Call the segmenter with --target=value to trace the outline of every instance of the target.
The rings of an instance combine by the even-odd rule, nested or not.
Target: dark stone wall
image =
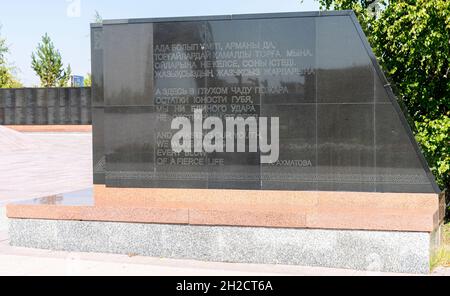
[[[105,170],[106,160],[104,150],[104,97],[103,92],[104,88],[103,83],[103,29],[101,25],[93,24],[91,27],[91,62],[92,84],[92,115],[93,153],[93,168],[94,184],[105,184]]]
[[[0,89],[0,125],[87,125],[92,123],[92,115],[91,108],[92,104],[91,95],[91,88],[22,88],[18,89]]]
[[[299,13],[160,19],[112,20],[91,27],[92,49],[94,174],[96,183],[115,188],[172,188],[284,190],[433,193],[439,190],[409,126],[354,14],[348,11],[335,12]],[[172,119],[183,117],[192,122],[194,110],[201,109],[203,118],[213,117],[223,121],[228,117],[279,119],[279,160],[271,163],[262,162],[263,150],[250,148],[248,138],[259,136],[257,132],[244,132],[245,151],[205,150],[176,152],[170,142],[177,130],[172,128]],[[195,131],[190,129],[202,139],[210,130]]]

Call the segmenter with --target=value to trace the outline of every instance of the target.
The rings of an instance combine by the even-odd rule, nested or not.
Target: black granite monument
[[[7,212],[10,222],[11,245],[73,251],[106,252],[219,262],[290,264],[391,272],[428,273],[432,256],[440,244],[440,230],[445,214],[445,201],[414,138],[405,116],[377,62],[352,11],[152,19],[113,20],[92,26],[93,122],[94,178],[93,194],[80,193],[55,198],[45,198],[26,203],[8,205]]]
[[[142,19],[126,21],[107,21],[101,26],[92,26],[92,41],[95,173],[96,183],[112,187],[189,188],[383,192],[410,192],[431,193],[439,191],[402,112],[354,16],[343,13],[318,13],[305,14],[252,15],[162,19]],[[174,153],[170,140],[177,131],[170,128],[175,117],[191,117],[199,108],[204,118],[212,116],[222,118],[227,116],[279,118],[279,158],[275,163],[261,163],[261,151],[236,153],[220,152]],[[249,148],[249,136],[247,132],[245,148]]]

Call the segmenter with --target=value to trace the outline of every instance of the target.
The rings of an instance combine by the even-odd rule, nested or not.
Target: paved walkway
[[[91,133],[35,133],[23,134],[0,126],[0,205],[13,200],[31,199],[37,197],[80,190],[92,186],[92,147]]]

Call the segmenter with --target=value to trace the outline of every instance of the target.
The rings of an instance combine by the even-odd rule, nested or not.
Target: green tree
[[[6,44],[6,39],[5,39],[0,36],[0,64],[2,64],[6,63],[6,55],[8,52],[8,46]],[[0,28],[1,30],[1,25]]]
[[[42,43],[39,43],[36,52],[32,54],[32,68],[40,78],[41,86],[46,87],[62,87],[67,86],[70,78],[71,72],[71,68],[69,64],[65,70],[64,68],[61,55],[59,51],[55,48],[53,43],[47,33],[42,37]]]
[[[353,9],[356,14],[381,66],[396,89],[396,94],[405,104],[411,117],[415,122],[416,138],[420,144],[439,185],[450,190],[450,56],[450,1],[445,0],[318,0],[322,9],[331,9],[342,10]]]
[[[6,83],[3,84],[0,88],[22,88],[24,87],[22,83],[11,74],[8,74],[6,79]],[[1,81],[0,83],[1,85]]]
[[[88,73],[84,79],[84,85],[85,87],[89,87],[92,86],[92,77],[90,73]]]
[[[442,185],[450,184],[450,116],[442,116],[437,119],[429,119],[425,117],[422,121],[416,121],[417,134],[416,137],[421,144],[425,154],[430,163],[434,164],[433,170],[436,175],[440,176],[439,180]]]
[[[94,23],[101,24],[102,24],[103,20],[102,16],[100,14],[97,10],[95,10],[94,21]]]
[[[14,68],[10,67],[7,61],[6,56],[9,51],[9,49],[6,43],[6,39],[1,37],[1,34],[0,37],[0,88],[13,88],[22,87],[22,84],[13,76]],[[1,30],[1,25],[0,28]]]
[[[0,88],[4,87],[9,79],[9,68],[7,67],[6,58],[6,53],[8,52],[8,48],[6,44],[6,40],[0,36]]]
[[[322,8],[339,10],[348,9],[354,10],[382,67],[397,89],[397,94],[406,104],[411,115],[415,120],[422,121],[423,117],[435,119],[439,118],[443,115],[450,117],[450,1],[442,0],[393,0],[389,1],[379,0],[318,0]],[[373,11],[374,7],[378,7],[378,14]]]

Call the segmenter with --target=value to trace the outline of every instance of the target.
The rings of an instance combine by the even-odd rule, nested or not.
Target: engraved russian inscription
[[[406,141],[406,135],[394,148],[386,135],[403,128],[401,116],[397,116],[384,86],[387,82],[379,75],[370,53],[351,18],[347,16],[287,16],[197,18],[177,20],[144,20],[104,25],[103,36],[94,34],[93,46],[104,53],[103,66],[105,97],[105,129],[106,163],[106,186],[283,190],[388,191],[403,191],[406,186],[412,192],[432,191],[432,185],[422,167],[412,141]],[[398,178],[400,172],[406,172],[407,177]],[[127,61],[119,68],[116,61]]]

